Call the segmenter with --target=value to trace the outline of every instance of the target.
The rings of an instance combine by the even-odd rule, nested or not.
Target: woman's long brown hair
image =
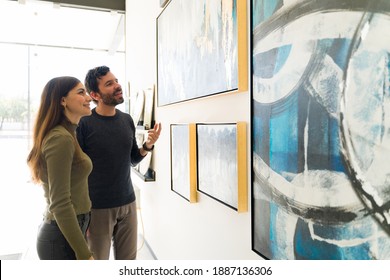
[[[52,79],[47,83],[42,92],[40,106],[36,118],[33,131],[33,146],[27,158],[27,163],[30,168],[33,182],[38,183],[40,182],[41,174],[43,167],[42,150],[42,146],[44,139],[50,130],[56,126],[67,122],[67,118],[64,114],[64,108],[61,104],[62,98],[67,96],[70,90],[77,86],[80,82],[77,78],[66,76],[58,77]],[[69,126],[64,125],[66,129],[70,130]],[[72,135],[74,135],[74,131],[70,131]]]

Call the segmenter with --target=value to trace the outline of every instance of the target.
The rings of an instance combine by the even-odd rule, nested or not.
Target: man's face
[[[99,92],[97,93],[101,98],[102,102],[106,105],[108,105],[115,106],[124,102],[123,94],[121,86],[118,82],[118,79],[110,72],[109,72],[104,76],[103,76],[98,80],[98,84]]]

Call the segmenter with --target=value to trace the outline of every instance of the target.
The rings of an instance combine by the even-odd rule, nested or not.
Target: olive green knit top
[[[58,226],[75,253],[77,259],[88,259],[92,254],[88,247],[87,243],[78,224],[77,215],[88,213],[91,207],[88,190],[88,177],[92,169],[92,164],[90,159],[79,147],[74,137],[64,126],[58,125],[50,131],[43,141],[42,151],[44,162],[44,167],[41,178],[43,183],[44,193],[47,205],[45,215],[45,220],[56,220]],[[75,130],[78,125],[72,125],[71,129]]]

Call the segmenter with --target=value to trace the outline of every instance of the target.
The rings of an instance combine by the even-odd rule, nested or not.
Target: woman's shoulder
[[[63,136],[67,136],[72,137],[71,133],[63,126],[62,125],[58,125],[49,131],[48,136],[54,136],[58,135]]]
[[[73,138],[71,134],[66,128],[61,125],[58,125],[51,129],[46,136],[44,141],[44,145],[55,142],[61,144],[69,143],[73,143]]]

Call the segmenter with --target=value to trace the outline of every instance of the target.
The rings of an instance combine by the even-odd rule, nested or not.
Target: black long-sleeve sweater
[[[135,128],[134,123],[130,115],[117,110],[115,116],[100,116],[94,108],[91,115],[82,118],[77,129],[77,137],[83,151],[91,158],[93,165],[93,169],[88,179],[90,197],[92,202],[92,208],[97,209],[119,207],[135,201],[135,196],[131,178],[131,166],[139,163],[143,158],[137,145],[135,135]]]

